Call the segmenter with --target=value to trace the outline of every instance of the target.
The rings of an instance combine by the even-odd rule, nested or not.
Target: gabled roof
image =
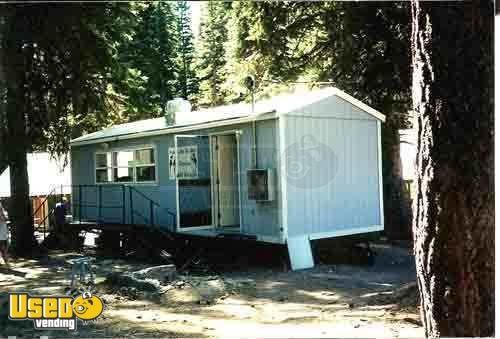
[[[30,196],[43,196],[48,194],[52,189],[56,189],[57,193],[60,193],[62,184],[63,194],[71,194],[71,183],[70,164],[64,167],[62,159],[54,159],[47,153],[30,153],[27,155]],[[10,188],[10,171],[8,167],[0,175],[0,198],[9,197],[11,193]]]
[[[270,118],[275,118],[279,115],[297,110],[332,96],[337,96],[380,120],[385,122],[385,116],[374,109],[335,87],[326,87],[318,89],[297,91],[276,96],[256,102],[253,109],[251,103],[242,103],[221,106],[189,112],[177,113],[175,125],[167,125],[165,117],[144,120],[117,125],[92,133],[82,136],[71,141],[72,146],[95,143],[124,138],[133,138],[148,135],[175,133],[185,131],[239,123]]]

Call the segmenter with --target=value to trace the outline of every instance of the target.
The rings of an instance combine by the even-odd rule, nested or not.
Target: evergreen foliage
[[[135,3],[136,19],[134,28],[129,40],[119,47],[119,59],[125,67],[118,76],[116,80],[118,84],[117,92],[125,96],[125,106],[123,114],[126,120],[135,120],[160,116],[165,113],[167,101],[172,99],[176,96],[178,88],[177,83],[178,73],[177,55],[178,39],[176,14],[172,4],[167,2]]]
[[[179,74],[177,87],[178,95],[184,99],[193,100],[199,89],[199,85],[195,70],[194,63],[195,56],[194,39],[191,27],[191,15],[189,5],[187,1],[179,1],[176,8],[177,12],[178,53],[179,58],[178,63]]]
[[[228,36],[228,29],[227,25],[231,11],[231,2],[211,1],[203,3],[200,33],[200,40],[198,46],[198,61],[197,65],[198,76],[200,80],[200,94],[198,98],[199,105],[204,106],[215,106],[225,103],[226,99],[226,92],[223,85],[227,79],[226,60],[226,43]]]
[[[337,86],[385,113],[388,118],[383,134],[384,150],[384,183],[386,187],[386,215],[404,215],[401,209],[395,213],[391,201],[400,201],[394,147],[398,145],[397,130],[407,125],[405,113],[409,108],[410,99],[409,90],[409,4],[376,2],[368,4],[333,2],[296,2],[212,1],[203,3],[200,35],[194,43],[191,28],[188,2],[145,2],[93,4],[89,3],[67,4],[5,5],[0,17],[0,41],[2,45],[0,56],[0,122],[0,139],[2,145],[16,144],[18,152],[0,147],[0,167],[18,167],[16,180],[21,195],[26,193],[23,154],[33,150],[45,150],[59,154],[67,152],[70,139],[116,123],[156,117],[165,114],[167,101],[179,96],[190,100],[199,106],[214,106],[248,99],[248,91],[241,83],[248,74],[256,79],[257,97],[270,95],[289,88],[291,82],[331,81]],[[19,217],[28,210],[20,208]]]
[[[0,118],[5,124],[0,133],[1,144],[0,153],[10,167],[11,197],[9,209],[9,216],[14,226],[13,243],[16,255],[31,255],[35,246],[32,213],[29,197],[29,188],[26,153],[35,149],[45,149],[57,154],[65,153],[68,148],[68,143],[74,131],[85,130],[90,120],[98,124],[112,119],[111,100],[108,92],[112,69],[119,67],[113,45],[123,31],[115,22],[119,18],[124,21],[128,20],[128,4],[120,3],[93,4],[87,3],[52,5],[54,4],[5,4],[0,15],[0,80],[2,91],[0,106]]]
[[[283,88],[288,89],[287,82],[305,82],[312,86],[317,82],[329,82],[387,115],[387,121],[383,126],[383,162],[386,224],[394,237],[409,237],[411,219],[409,201],[403,190],[399,157],[399,137],[398,130],[409,126],[407,113],[410,109],[410,3],[372,2],[368,4],[341,2],[259,2],[243,1],[234,3],[234,18],[230,21],[232,34],[232,60],[227,63],[233,67],[229,78],[232,82],[229,87],[234,87],[238,77],[251,73],[257,80],[258,96],[263,96]]]

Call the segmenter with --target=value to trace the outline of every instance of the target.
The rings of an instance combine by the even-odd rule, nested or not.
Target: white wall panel
[[[286,165],[287,204],[288,236],[325,233],[349,229],[359,229],[382,224],[380,216],[377,120],[343,100],[329,98],[298,112],[283,116],[286,147],[284,154]]]

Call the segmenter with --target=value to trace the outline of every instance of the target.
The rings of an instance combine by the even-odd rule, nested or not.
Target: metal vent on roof
[[[177,123],[178,115],[179,114],[185,113],[189,113],[191,110],[191,105],[189,101],[182,98],[174,98],[174,99],[167,102],[167,104],[165,118],[167,122],[167,125],[174,125]]]

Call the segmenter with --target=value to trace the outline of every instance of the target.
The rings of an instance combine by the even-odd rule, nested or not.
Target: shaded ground
[[[423,337],[424,333],[420,325],[416,303],[414,262],[407,249],[380,245],[374,248],[377,254],[374,266],[366,267],[342,265],[321,265],[313,269],[296,272],[285,272],[280,268],[266,269],[258,268],[222,273],[215,276],[180,276],[167,288],[160,299],[149,299],[140,294],[131,296],[129,291],[122,291],[99,285],[99,294],[106,304],[105,312],[95,323],[79,326],[75,333],[56,331],[42,334],[57,336],[72,335],[86,337],[121,336],[151,337],[157,336],[206,337],[288,337]],[[69,283],[68,269],[64,261],[73,255],[66,253],[52,253],[48,259],[39,261],[17,261],[12,266],[17,273],[0,271],[0,292],[10,292],[16,290],[48,295],[62,294]],[[96,258],[97,282],[102,282],[105,276],[111,272],[137,271],[149,265],[127,261]],[[31,322],[0,320],[0,335],[39,336],[41,331],[33,330]]]

